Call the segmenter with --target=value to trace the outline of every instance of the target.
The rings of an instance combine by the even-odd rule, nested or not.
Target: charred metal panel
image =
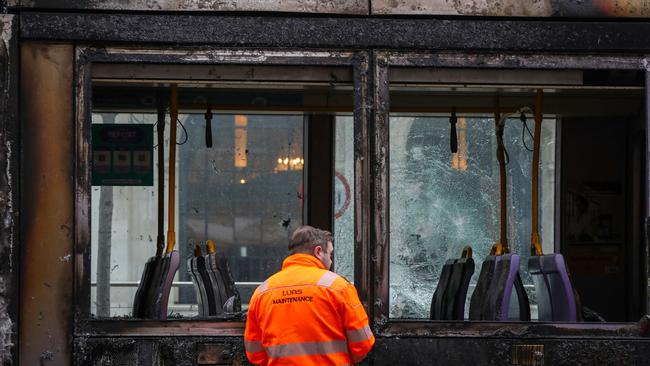
[[[149,42],[165,44],[196,44],[229,47],[264,47],[352,49],[365,49],[369,48],[446,50],[499,51],[585,52],[589,53],[610,52],[646,52],[650,47],[650,37],[641,36],[650,33],[650,22],[637,21],[625,22],[594,22],[526,20],[483,20],[459,18],[454,19],[339,17],[294,17],[282,16],[270,17],[225,15],[221,16],[115,14],[77,14],[21,12],[20,26],[22,39],[117,42]]]
[[[626,55],[611,56],[599,54],[566,55],[546,54],[488,54],[484,53],[480,54],[463,52],[413,53],[395,52],[386,52],[392,66],[409,67],[463,68],[473,68],[524,69],[563,70],[638,70],[645,69],[647,62],[642,56]]]
[[[269,2],[261,0],[229,1],[205,0],[139,0],[131,1],[109,0],[78,1],[70,0],[9,0],[8,5],[13,8],[28,8],[66,10],[156,11],[193,11],[198,12],[231,11],[258,11],[345,14],[368,14],[369,4],[373,14],[382,15],[388,14],[395,15],[415,14],[422,15],[506,16],[545,17],[646,17],[650,15],[650,3],[630,0],[622,1],[600,0],[573,1],[569,0],[528,0],[524,1],[514,0],[457,0],[453,1],[435,0],[374,0],[370,1],[350,0],[290,0]]]
[[[90,145],[91,127],[89,121],[92,121],[91,98],[92,83],[90,63],[80,49],[75,49],[75,66],[74,92],[76,112],[75,129],[75,175],[76,179],[74,193],[75,208],[74,227],[74,292],[76,301],[74,303],[74,316],[75,326],[78,326],[80,320],[90,318],[90,260],[90,203],[91,199],[89,170],[91,158]]]
[[[249,365],[244,354],[243,342],[242,338],[224,337],[219,338],[203,337],[174,337],[152,338],[132,338],[128,339],[104,337],[98,338],[93,337],[89,338],[76,338],[75,343],[75,366],[120,366],[124,365],[133,366],[164,366],[217,365]]]
[[[19,176],[18,113],[18,77],[17,73],[18,69],[17,24],[13,15],[0,15],[1,32],[0,49],[0,79],[2,94],[0,94],[0,216],[0,257],[5,262],[0,268],[0,364],[7,365],[15,365],[15,360],[17,337],[17,313],[18,303],[17,294],[19,290],[18,281],[18,213],[19,201],[18,180]]]
[[[245,357],[241,338],[221,337],[131,338],[91,337],[75,339],[75,365],[119,366],[123,365],[142,366],[192,365],[203,364],[240,366],[249,365]],[[407,365],[412,366],[447,365],[519,365],[521,359],[513,358],[513,349],[519,346],[531,344],[516,338],[378,338],[375,346],[364,363],[379,366]],[[650,350],[650,342],[634,340],[616,341],[604,339],[585,340],[568,338],[563,339],[535,340],[538,351],[543,347],[543,365],[633,365],[637,366],[650,365],[647,355]]]
[[[354,187],[354,247],[355,255],[354,264],[355,272],[354,277],[355,285],[365,309],[369,314],[369,306],[368,301],[370,289],[372,285],[370,278],[370,224],[371,220],[370,201],[370,187],[368,131],[372,123],[372,95],[369,90],[370,77],[369,72],[369,55],[365,52],[360,52],[354,59],[353,79],[354,95],[354,106],[353,110],[354,116]]]
[[[74,166],[74,136],[72,86],[74,49],[72,45],[24,42],[21,49],[21,141],[22,145],[21,194],[21,216],[28,219],[21,220],[22,253],[21,280],[20,363],[27,365],[49,364],[62,365],[71,363],[71,351],[73,260],[74,220],[73,184]]]
[[[633,17],[642,18],[650,16],[650,3],[641,1],[628,0],[624,1],[600,0],[587,0],[583,1],[567,0],[459,0],[452,1],[438,0],[373,0],[371,8],[372,14],[387,14],[396,15],[400,14],[441,15],[492,16],[549,17],[573,17],[578,18],[591,17]]]
[[[348,14],[355,14],[359,15],[368,14],[369,2],[364,0],[287,0],[275,1],[253,0],[136,0],[129,1],[117,0],[90,0],[86,1],[70,0],[10,0],[10,6],[20,8],[29,8],[62,10],[100,10],[123,11],[185,11],[204,12],[227,11],[257,11],[280,12],[315,13]]]
[[[372,352],[373,366],[388,366],[397,365],[426,366],[434,364],[445,365],[471,365],[500,366],[512,364],[512,347],[515,345],[528,344],[515,338],[507,339],[480,338],[474,339],[415,338],[379,338]],[[650,342],[644,341],[588,340],[570,339],[555,339],[534,342],[544,346],[544,365],[650,365],[650,360],[647,356],[650,351]]]
[[[590,338],[588,337],[627,340],[636,340],[643,339],[650,342],[648,331],[648,320],[645,316],[638,323],[549,323],[527,322],[500,323],[496,322],[464,322],[392,321],[384,326],[381,335],[388,337],[433,337],[456,338],[514,338],[523,339],[552,338]]]
[[[371,242],[375,245],[372,249],[372,273],[370,277],[374,280],[373,286],[374,304],[371,316],[373,320],[375,332],[379,333],[381,328],[388,321],[389,313],[389,233],[389,137],[389,78],[388,61],[385,56],[375,54],[375,59],[373,71],[373,121],[370,132],[371,146],[372,155],[370,161],[371,189],[372,195],[371,212],[372,216],[371,225]]]

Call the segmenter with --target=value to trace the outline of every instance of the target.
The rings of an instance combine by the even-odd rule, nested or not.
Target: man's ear
[[[313,250],[313,254],[316,256],[317,256],[321,254],[323,250],[322,246],[318,245],[319,246],[315,246]]]

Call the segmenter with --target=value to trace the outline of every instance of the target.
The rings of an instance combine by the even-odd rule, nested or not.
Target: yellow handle
[[[173,250],[176,242],[175,233],[175,175],[176,153],[176,133],[178,116],[177,93],[177,85],[172,83],[170,91],[170,116],[171,120],[170,129],[169,165],[169,189],[168,212],[168,223],[167,242],[166,253],[171,253]]]
[[[216,249],[216,247],[214,241],[210,240],[207,240],[206,244],[207,252],[210,254],[215,253]]]
[[[194,252],[194,256],[197,257],[202,256],[202,252],[201,247],[197,244],[196,246],[195,244]]]
[[[541,140],[541,127],[543,115],[542,112],[542,107],[543,89],[537,89],[535,104],[535,116],[534,139],[533,157],[532,166],[532,223],[531,246],[531,255],[536,256],[543,255],[540,237],[539,234],[539,160]]]
[[[472,258],[473,250],[471,246],[465,246],[462,251],[461,257],[464,258]]]

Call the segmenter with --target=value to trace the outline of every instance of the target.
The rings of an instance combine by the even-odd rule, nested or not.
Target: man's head
[[[291,238],[288,248],[291,254],[301,253],[313,255],[322,262],[326,269],[330,270],[332,263],[333,246],[332,239],[332,235],[330,232],[305,225],[295,230]]]

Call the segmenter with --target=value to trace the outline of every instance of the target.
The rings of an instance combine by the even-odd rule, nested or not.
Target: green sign
[[[153,186],[153,124],[92,124],[92,185],[97,186]]]

